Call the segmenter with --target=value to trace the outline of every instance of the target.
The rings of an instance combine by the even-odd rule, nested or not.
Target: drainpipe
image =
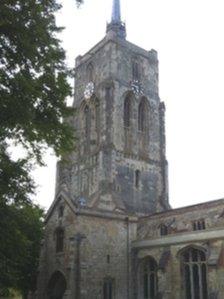
[[[75,262],[74,260],[75,265],[74,265],[76,270],[75,273],[75,299],[80,299],[81,297],[81,263],[80,248],[82,241],[82,240],[86,238],[85,235],[81,234],[82,233],[77,233],[71,240],[77,241],[76,242],[76,251]]]
[[[131,298],[130,297],[130,264],[129,266],[130,260],[130,256],[129,258],[130,252],[130,240],[129,223],[129,217],[127,217],[125,218],[127,229],[127,246],[126,250],[127,258],[127,299]]]

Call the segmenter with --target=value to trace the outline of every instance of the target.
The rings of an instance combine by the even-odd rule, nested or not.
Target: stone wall
[[[138,227],[138,239],[144,239],[160,237],[160,233],[161,225],[165,225],[168,230],[168,234],[178,234],[182,235],[184,233],[190,232],[194,230],[194,223],[201,220],[204,220],[205,226],[206,229],[221,228],[224,224],[224,200],[218,200],[200,204],[162,212],[153,214],[147,217],[141,217]]]
[[[163,299],[179,299],[185,298],[185,282],[183,276],[183,271],[181,267],[181,252],[186,249],[191,248],[195,248],[201,250],[206,253],[207,277],[208,299],[213,298],[220,299],[224,298],[223,277],[224,268],[223,263],[224,229],[223,231],[224,219],[223,215],[224,207],[224,200],[219,200],[193,206],[177,209],[155,214],[148,217],[144,217],[139,220],[138,231],[138,240],[135,241],[132,248],[135,253],[136,264],[139,265],[142,260],[147,257],[154,258],[158,266],[158,290]],[[134,298],[143,299],[139,293],[143,287],[140,278],[137,277],[138,283],[136,286],[137,291]],[[199,230],[195,230],[194,222],[203,219],[205,223],[205,227]],[[166,235],[161,235],[161,225],[165,225],[169,228]],[[135,271],[139,274],[139,268]]]
[[[41,299],[46,298],[46,293],[47,285],[52,275],[55,271],[60,271],[65,276],[67,284],[67,289],[64,298],[73,298],[78,284],[80,285],[80,299],[102,299],[103,285],[104,279],[108,277],[112,278],[114,282],[115,298],[120,299],[126,298],[127,292],[128,277],[129,257],[128,253],[130,250],[129,246],[130,242],[134,240],[136,235],[136,219],[133,218],[128,220],[122,215],[113,213],[107,215],[100,213],[94,216],[90,211],[76,211],[76,215],[67,203],[62,200],[52,211],[46,226],[45,239],[42,247],[42,251],[40,267],[39,291],[38,298]],[[65,232],[65,239],[63,252],[56,253],[55,246],[56,246],[55,231],[58,227],[62,227]],[[80,232],[83,237],[80,246],[80,277],[77,277],[77,237]],[[62,203],[64,206],[64,215],[62,218],[58,217],[58,208]]]

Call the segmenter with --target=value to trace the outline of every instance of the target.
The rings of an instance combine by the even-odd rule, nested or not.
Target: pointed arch
[[[86,104],[83,111],[84,111],[84,130],[86,139],[89,139],[90,135],[91,125],[91,111],[89,105]]]
[[[140,269],[139,273],[140,275],[139,284],[140,282],[139,292],[140,298],[149,299],[153,299],[157,298],[158,290],[158,273],[157,275],[158,269],[158,265],[156,261],[153,257],[149,256],[147,256],[141,261],[140,265]]]
[[[146,132],[148,130],[149,122],[149,109],[147,100],[144,98],[142,98],[139,104],[138,109],[138,130],[141,132]]]
[[[131,124],[132,111],[133,107],[132,106],[132,101],[131,96],[129,93],[125,98],[124,102],[123,119],[124,127],[129,128],[130,128]]]
[[[98,98],[96,96],[93,102],[94,110],[94,122],[95,128],[97,131],[100,127],[100,102]]]
[[[124,148],[126,152],[126,153],[130,154],[132,152],[134,133],[133,121],[134,103],[134,94],[133,96],[132,92],[128,92],[124,95],[123,100],[124,98],[123,107],[123,114],[124,142]]]
[[[205,249],[197,246],[189,246],[182,249],[179,253],[181,265],[182,280],[184,288],[184,299],[191,299],[195,298],[202,299],[208,299],[207,276],[207,258]]]
[[[67,286],[67,283],[64,275],[59,271],[55,271],[51,276],[51,277],[48,283],[47,290],[47,297],[50,299],[62,299],[66,290]]]

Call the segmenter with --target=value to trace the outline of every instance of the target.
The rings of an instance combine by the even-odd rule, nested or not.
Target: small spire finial
[[[113,0],[112,14],[111,21],[108,25],[107,23],[107,32],[112,31],[120,38],[126,39],[126,30],[125,25],[121,20],[121,19],[120,0]]]

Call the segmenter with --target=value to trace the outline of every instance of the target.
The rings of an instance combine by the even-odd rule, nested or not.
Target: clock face
[[[142,95],[143,94],[143,90],[139,81],[135,80],[131,82],[131,88],[135,95],[138,96]]]
[[[84,91],[84,95],[85,99],[90,99],[94,92],[94,84],[93,82],[89,82],[86,86]]]

